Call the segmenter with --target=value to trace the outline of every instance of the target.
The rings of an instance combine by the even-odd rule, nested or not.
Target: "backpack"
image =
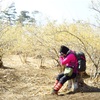
[[[78,68],[77,68],[79,72],[82,72],[86,70],[86,58],[84,53],[82,52],[78,52],[77,54],[76,52],[76,56],[78,61]]]

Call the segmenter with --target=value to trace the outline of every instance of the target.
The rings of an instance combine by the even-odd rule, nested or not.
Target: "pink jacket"
[[[72,67],[74,69],[74,73],[78,73],[77,69],[78,63],[77,59],[73,52],[74,51],[70,51],[73,53],[71,53],[67,56],[65,58],[61,56],[60,56],[59,60],[60,58],[60,64],[62,65],[66,65],[66,67]]]

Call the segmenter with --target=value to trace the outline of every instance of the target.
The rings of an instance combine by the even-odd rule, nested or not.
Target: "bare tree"
[[[96,16],[96,20],[99,26],[100,26],[100,1],[98,0],[93,0],[95,1],[92,0],[91,3],[92,3],[91,8],[93,10],[97,13]]]
[[[81,46],[88,56],[93,64],[94,68],[95,66],[96,71],[94,72],[94,76],[92,74],[91,78],[93,76],[93,78],[97,78],[97,77],[99,74],[99,69],[100,61],[100,57],[98,56],[99,57],[95,56],[97,57],[92,57],[92,56],[88,50],[87,47],[86,43],[87,44],[89,45],[87,46],[91,46],[91,44],[89,44],[85,39],[83,42],[82,38],[81,38],[73,33],[72,33],[67,30],[62,30],[64,31],[58,31],[59,33],[64,32],[66,32],[66,34],[69,34],[74,37],[78,39],[81,44]],[[95,54],[96,56],[97,51],[93,53]],[[92,46],[92,48],[93,48],[93,47]],[[96,62],[96,60],[97,60],[97,61]]]

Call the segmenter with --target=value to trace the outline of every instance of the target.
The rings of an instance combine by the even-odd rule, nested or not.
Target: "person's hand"
[[[60,54],[59,52],[59,56],[62,56],[65,55],[61,52]]]

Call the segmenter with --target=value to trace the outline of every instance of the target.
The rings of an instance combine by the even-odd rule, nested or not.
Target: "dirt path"
[[[57,68],[51,67],[46,67],[40,68],[36,66],[37,60],[33,59],[29,60],[32,62],[30,64],[26,65],[27,64],[22,64],[17,56],[11,56],[9,60],[8,56],[7,58],[4,58],[4,65],[6,66],[5,69],[0,69],[0,100],[81,100],[90,100],[88,99],[95,100],[99,100],[100,98],[100,80],[97,85],[95,82],[95,86],[92,82],[91,85],[86,79],[86,81],[88,85],[83,89],[83,93],[79,92],[72,94],[66,94],[63,96],[58,96],[50,95],[52,89],[53,83],[54,85],[55,78],[58,73]],[[60,93],[63,93],[63,87],[62,90],[61,89]]]

